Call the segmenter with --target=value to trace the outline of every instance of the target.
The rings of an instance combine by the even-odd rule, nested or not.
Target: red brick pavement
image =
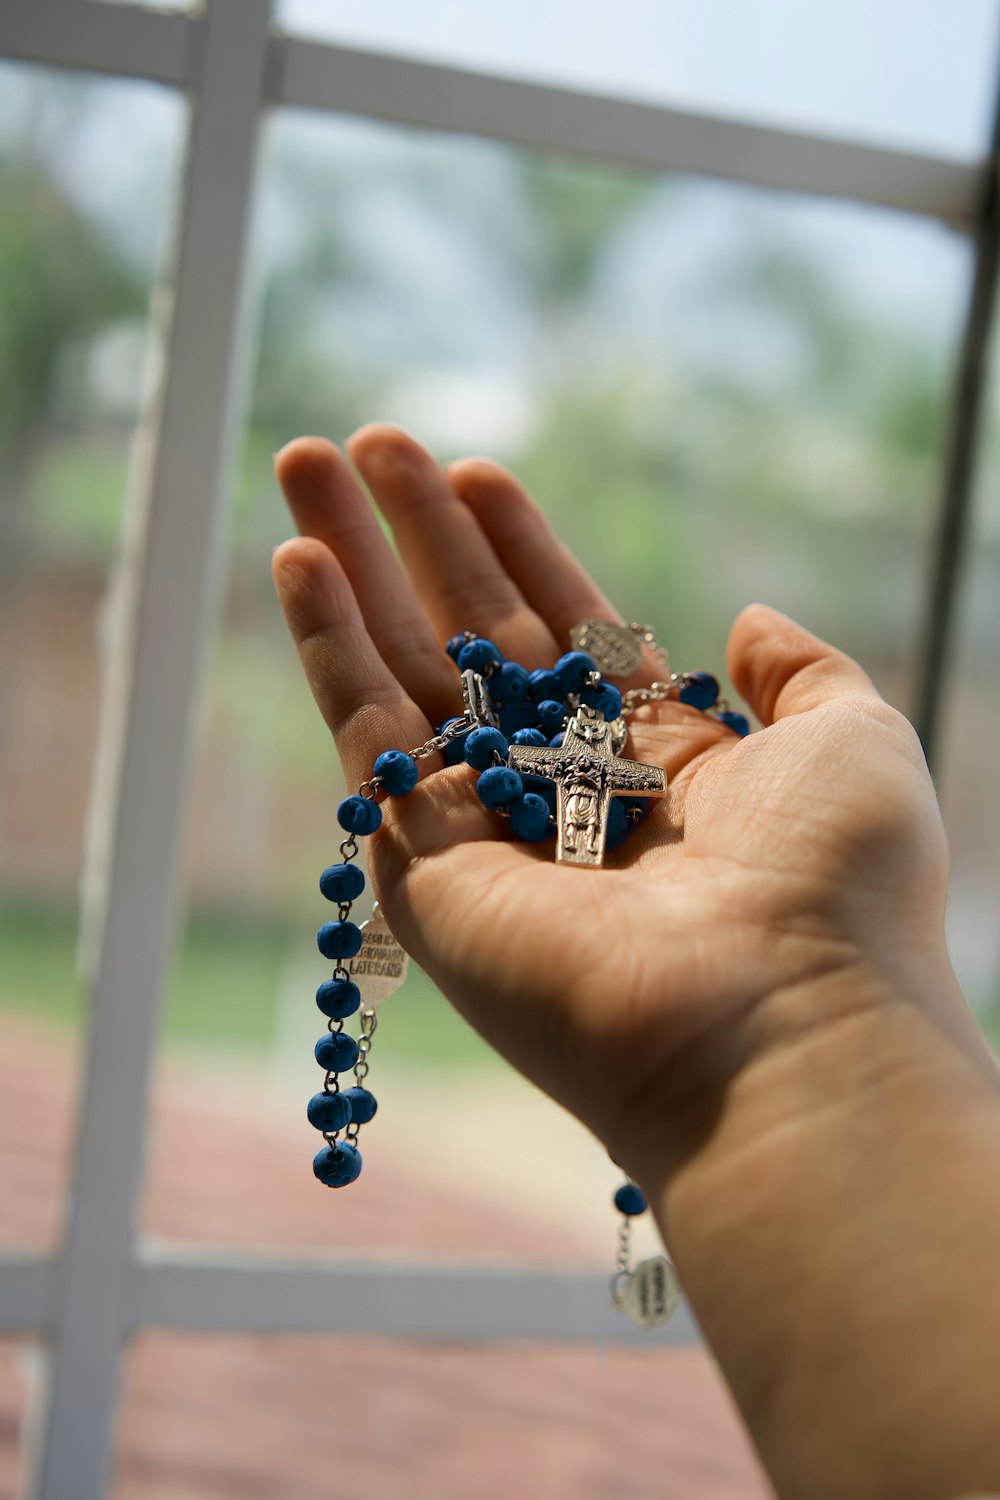
[[[643,1351],[503,1343],[466,1348],[366,1338],[207,1337],[149,1332],[137,1338],[126,1355],[112,1500],[434,1500],[509,1500],[511,1494],[567,1500],[766,1500],[771,1494],[709,1356],[700,1349]],[[141,1224],[158,1235],[247,1246],[279,1242],[297,1255],[331,1247],[354,1254],[373,1248],[432,1257],[510,1259],[557,1264],[585,1264],[588,1254],[573,1231],[415,1179],[399,1161],[383,1160],[375,1189],[338,1195],[334,1228],[328,1194],[315,1192],[301,1165],[301,1136],[267,1114],[239,1106],[254,1095],[243,1079],[220,1106],[218,1088],[175,1066],[160,1079]],[[37,1247],[57,1243],[72,1129],[74,1056],[67,1038],[0,1019],[0,1194],[3,1244]],[[0,1500],[13,1496],[19,1428],[33,1365],[10,1343],[0,1345]]]

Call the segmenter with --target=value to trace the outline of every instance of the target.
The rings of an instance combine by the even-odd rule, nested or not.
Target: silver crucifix
[[[510,746],[510,765],[524,775],[541,777],[555,782],[557,791],[557,862],[599,867],[604,857],[610,801],[613,796],[632,795],[660,796],[666,792],[666,773],[660,768],[617,757],[613,735],[614,721],[607,723],[600,714],[582,705],[568,723],[561,747]]]

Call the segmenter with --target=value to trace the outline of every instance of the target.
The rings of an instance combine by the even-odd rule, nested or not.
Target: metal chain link
[[[632,1229],[631,1220],[627,1215],[622,1219],[618,1235],[618,1249],[616,1261],[616,1271],[623,1272],[630,1270]]]
[[[359,1056],[353,1071],[356,1087],[362,1087],[369,1070],[368,1056],[371,1050],[374,1035],[378,1022],[375,1008],[368,1007],[361,1012],[361,1034],[359,1040]],[[361,1123],[352,1120],[346,1129],[345,1140],[356,1147]]]
[[[672,672],[669,680],[656,680],[647,688],[634,688],[627,691],[622,697],[622,717],[626,717],[635,712],[637,708],[651,702],[658,702],[667,700],[672,690],[685,682],[685,674]]]
[[[444,749],[452,740],[476,727],[475,722],[467,715],[462,715],[450,722],[445,729],[431,737],[421,745],[409,751],[409,756],[416,761],[425,758]],[[384,778],[375,775],[360,784],[357,793],[366,800],[375,800],[384,787]],[[355,854],[358,847],[355,842]]]
[[[449,723],[445,729],[432,737],[419,747],[408,752],[412,758],[417,759],[425,758],[446,747],[450,741],[472,729],[475,725],[468,715],[462,715]]]
[[[632,1275],[631,1258],[632,1225],[629,1216],[624,1216],[621,1222],[618,1233],[618,1249],[616,1259],[616,1269],[610,1280],[612,1302],[617,1308],[622,1302],[628,1282]]]
[[[656,681],[647,689],[631,689],[623,695],[623,718],[645,703],[667,701],[672,687],[681,687],[691,680],[691,674],[671,671],[669,681]],[[665,665],[669,666],[669,654],[660,643],[652,626],[633,621],[626,625]],[[730,711],[728,700],[720,696],[709,711],[713,716]]]

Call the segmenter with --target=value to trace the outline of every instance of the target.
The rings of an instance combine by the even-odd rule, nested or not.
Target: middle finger
[[[421,601],[442,639],[467,628],[496,641],[504,654],[530,667],[551,665],[562,649],[544,621],[530,606],[497,555],[471,510],[459,500],[436,460],[402,429],[382,422],[363,427],[349,439],[346,448],[390,524],[401,555]]]

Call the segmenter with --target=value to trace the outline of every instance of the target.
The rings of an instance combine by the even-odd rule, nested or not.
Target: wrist
[[[1000,1072],[950,966],[943,942],[922,952],[906,948],[888,973],[880,963],[843,945],[816,940],[789,944],[789,953],[767,987],[726,1022],[692,1038],[674,1053],[666,1070],[645,1085],[629,1116],[642,1124],[622,1149],[621,1160],[656,1197],[683,1171],[719,1165],[759,1144],[762,1150],[772,1129],[805,1136],[838,1107],[853,1107],[860,1095],[891,1086],[893,1077],[917,1049],[925,1066],[971,1066],[994,1088],[1000,1088]]]
[[[653,1208],[689,1299],[782,1496],[920,1497],[998,1483],[990,1401],[970,1399],[970,1381],[988,1393],[1000,1378],[1000,1309],[993,1270],[1000,1250],[1000,1077],[969,1051],[948,1007],[910,997],[864,967],[770,997],[753,1022],[765,1039],[715,1096],[692,1099],[671,1143],[670,1166],[652,1195]],[[922,1356],[925,1348],[936,1350],[932,1370]]]

